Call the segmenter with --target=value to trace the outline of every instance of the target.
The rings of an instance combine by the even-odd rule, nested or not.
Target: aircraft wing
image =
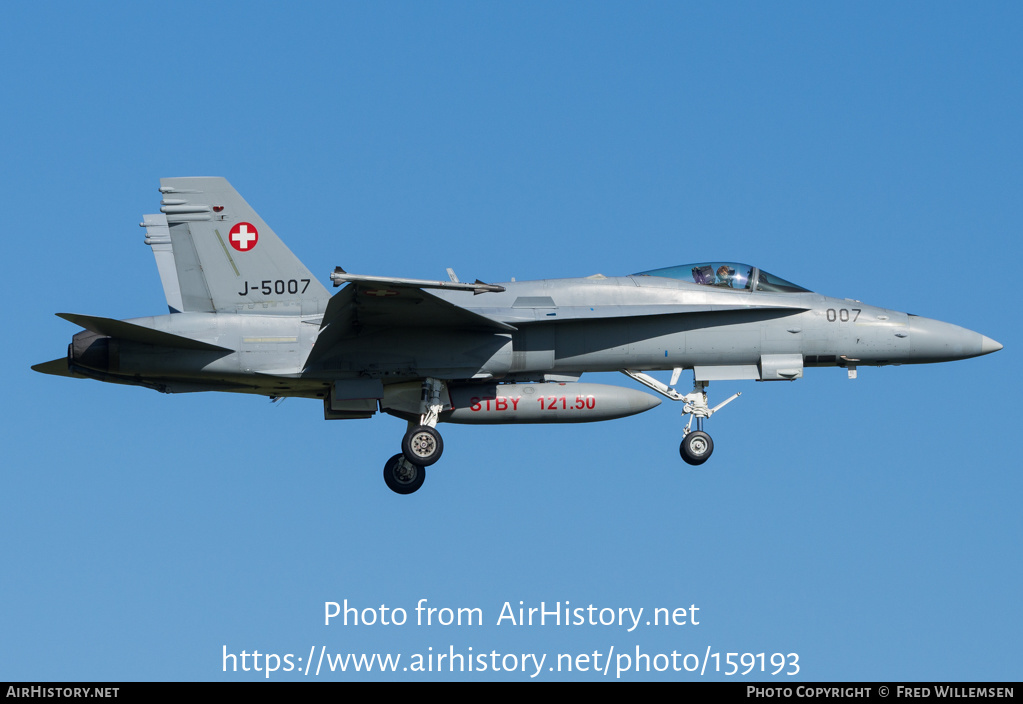
[[[513,332],[518,328],[445,301],[404,280],[391,280],[374,277],[373,281],[362,280],[351,282],[329,301],[321,323],[319,335],[306,363],[307,368],[329,356],[332,348],[343,340],[358,336],[364,331],[401,328],[455,329],[460,331]]]

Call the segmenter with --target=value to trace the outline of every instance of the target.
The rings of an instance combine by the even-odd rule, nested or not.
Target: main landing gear
[[[426,468],[410,462],[400,453],[390,458],[385,464],[383,474],[385,483],[393,491],[399,494],[411,494],[420,488],[425,480]]]
[[[443,382],[428,377],[424,382],[420,406],[421,414],[418,422],[410,420],[408,429],[401,442],[401,453],[392,457],[385,463],[384,472],[385,484],[393,491],[400,494],[410,494],[419,489],[425,480],[426,468],[439,460],[443,452],[443,440],[435,426],[444,407],[441,397],[443,390]]]
[[[440,459],[443,449],[443,441],[439,433],[435,428],[425,425],[417,425],[409,429],[402,440],[401,447],[403,456],[409,461],[425,467],[433,464]]]
[[[695,380],[692,393],[682,395],[673,388],[682,370],[677,367],[673,372],[670,387],[645,374],[629,370],[623,370],[624,373],[669,399],[684,402],[683,415],[689,415],[689,419],[683,431],[683,438],[679,449],[681,458],[688,464],[695,466],[703,464],[709,459],[714,449],[714,445],[710,435],[703,430],[703,421],[742,394],[738,392],[713,408],[709,407],[706,390],[709,382]],[[696,430],[692,429],[694,418],[696,422]]]

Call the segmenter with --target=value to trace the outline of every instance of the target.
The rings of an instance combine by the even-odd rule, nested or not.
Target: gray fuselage
[[[516,331],[434,330],[426,319],[419,327],[374,328],[345,339],[326,360],[309,369],[305,364],[320,332],[321,315],[304,315],[270,301],[260,305],[241,307],[234,313],[185,313],[134,319],[125,322],[223,347],[225,351],[183,350],[119,339],[108,339],[105,350],[88,349],[105,338],[89,332],[78,333],[70,359],[72,370],[108,381],[143,384],[165,391],[221,390],[282,396],[322,397],[334,380],[377,377],[387,384],[429,377],[470,380],[540,380],[548,374],[574,375],[598,371],[712,368],[709,378],[759,378],[750,371],[768,358],[787,359],[798,355],[800,366],[841,366],[925,363],[977,356],[998,348],[985,336],[947,323],[809,292],[772,292],[717,288],[670,278],[637,275],[504,283],[501,293],[435,292],[435,297],[513,327]]]

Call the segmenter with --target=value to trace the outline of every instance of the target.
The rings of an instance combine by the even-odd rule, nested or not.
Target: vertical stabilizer
[[[166,216],[161,214],[143,214],[143,222],[139,225],[146,228],[146,234],[145,243],[152,248],[170,312],[175,313],[182,312],[184,308],[174,257],[169,228]]]
[[[272,230],[224,178],[215,177],[161,178],[161,212],[166,216],[179,288],[182,310],[217,312],[288,314],[316,314],[324,311],[330,295],[325,288],[283,243]]]

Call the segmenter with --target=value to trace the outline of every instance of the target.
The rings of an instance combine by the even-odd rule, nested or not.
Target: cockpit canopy
[[[641,272],[634,276],[651,276],[671,278],[712,287],[767,292],[808,292],[808,290],[750,265],[734,262],[705,262],[663,268]]]

